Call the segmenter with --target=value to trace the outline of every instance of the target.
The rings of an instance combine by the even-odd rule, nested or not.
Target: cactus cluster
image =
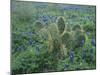
[[[66,25],[64,17],[58,17],[57,21],[55,22],[57,23],[52,24],[54,23],[52,23],[46,27],[44,26],[43,28],[43,24],[40,22],[36,22],[35,24],[38,28],[39,32],[41,36],[47,36],[46,39],[48,42],[48,51],[50,52],[54,51],[52,52],[57,51],[61,53],[61,54],[65,56],[66,54],[67,56],[67,51],[71,49],[71,48],[80,47],[84,45],[86,38],[85,39],[84,29],[83,31],[82,26],[78,25],[76,25],[72,27],[70,25]]]

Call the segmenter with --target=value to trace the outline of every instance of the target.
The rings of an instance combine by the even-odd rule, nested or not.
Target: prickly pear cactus
[[[75,31],[80,31],[81,30],[81,26],[80,25],[77,25],[73,26],[72,30]]]
[[[73,47],[80,47],[84,45],[86,39],[82,26],[78,25],[74,25],[76,26],[73,26],[72,30],[74,31],[74,35],[73,39],[74,39],[73,43]]]
[[[38,21],[37,20],[34,24],[35,31],[40,31],[40,28],[41,30],[44,26],[42,22]]]
[[[58,29],[60,34],[62,34],[65,28],[65,22],[63,17],[59,17],[57,21]]]
[[[84,45],[86,38],[85,39],[85,34],[83,32],[79,31],[75,31],[75,40],[74,41],[75,47],[80,47]]]
[[[46,28],[42,28],[39,32],[40,35],[43,40],[48,40],[49,34],[48,30]]]
[[[66,32],[69,31],[67,32],[71,32],[71,27],[72,26],[68,25],[66,27]]]
[[[48,30],[50,33],[52,37],[52,39],[59,39],[59,37],[60,37],[58,28],[56,24],[52,24],[48,26]]]
[[[72,37],[70,33],[66,32],[62,37],[61,40],[62,38],[62,42],[65,46],[65,47],[69,48],[70,47],[72,43],[71,44],[72,40],[71,42],[72,38]]]
[[[60,50],[60,44],[59,40],[55,39],[53,41],[53,49],[56,51]]]
[[[82,32],[82,27],[79,25],[72,26],[74,27],[72,28],[71,29],[70,25],[66,25],[65,22],[65,21],[63,17],[58,17],[57,22],[57,23],[52,24],[54,23],[52,23],[46,27],[40,22],[39,21],[35,23],[35,25],[38,31],[41,36],[41,37],[46,39],[47,42],[48,40],[48,50],[49,52],[53,52],[56,56],[56,54],[61,54],[61,58],[64,54],[66,57],[67,51],[68,50],[70,50],[72,48],[83,46],[85,42],[85,35],[83,31]]]

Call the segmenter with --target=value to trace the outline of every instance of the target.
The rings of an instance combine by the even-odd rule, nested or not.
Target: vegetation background
[[[11,26],[12,34],[12,51],[11,49],[12,57],[12,74],[27,73],[47,72],[60,71],[76,70],[95,69],[96,67],[96,47],[95,49],[96,43],[96,33],[96,10],[95,6],[87,6],[79,5],[59,4],[46,3],[28,2],[24,2],[12,1],[11,10],[11,18],[12,28]],[[48,29],[52,36],[53,40],[58,39],[59,35],[57,35],[57,37],[52,28],[54,28],[55,24],[61,29],[58,29],[58,30],[63,32],[65,30],[61,27],[63,27],[67,29],[66,33],[67,35],[62,39],[60,39],[66,41],[65,43],[63,42],[64,45],[68,45],[68,46],[64,48],[66,52],[66,56],[61,54],[60,54],[63,50],[59,48],[59,43],[57,42],[52,43],[50,46],[53,46],[52,52],[49,52],[48,45],[50,43],[48,40],[48,33],[46,33],[43,30],[41,34],[40,32],[41,28],[46,28]],[[67,32],[72,32],[73,30],[74,36],[70,39],[69,33],[67,33]],[[79,38],[79,33],[86,37],[85,38],[84,40],[82,36],[82,39]],[[64,21],[65,22],[61,21],[60,23],[62,23],[59,25],[59,21],[62,16]],[[81,33],[81,32],[76,33],[78,30],[79,29],[84,32]],[[45,36],[39,36],[43,33],[44,34],[45,33]],[[75,39],[74,42],[71,43],[71,42],[74,38]],[[52,25],[51,29],[49,30],[48,27],[50,27]],[[73,34],[71,33],[71,37]],[[52,35],[54,34],[55,36]],[[62,44],[61,42],[60,45]]]

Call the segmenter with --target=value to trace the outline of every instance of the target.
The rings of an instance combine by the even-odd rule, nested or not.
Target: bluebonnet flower
[[[30,35],[37,34],[34,32],[29,32]]]
[[[90,35],[90,32],[86,32],[87,35]]]
[[[44,15],[40,18],[45,22],[47,22],[49,19],[50,18],[46,15]]]
[[[27,32],[27,35],[30,36],[37,34],[34,32]]]
[[[30,38],[29,43],[31,46],[32,44],[32,40]]]
[[[96,46],[96,42],[94,38],[92,38],[91,43],[93,46]]]
[[[39,18],[39,20],[44,22],[45,24],[46,25],[47,25],[49,20],[49,16],[45,15],[40,15]]]
[[[17,51],[21,50],[20,49],[20,47],[16,48]]]
[[[64,5],[61,9],[65,10],[69,10],[69,8],[65,6]]]
[[[31,38],[29,40],[29,45],[33,45],[32,46],[36,44],[36,41]]]
[[[90,17],[88,16],[86,16],[86,19],[90,19]]]
[[[82,47],[84,45],[85,41],[84,37],[80,42],[80,46]]]
[[[49,20],[50,18],[52,22],[55,22],[57,18],[57,16],[49,16]]]
[[[25,50],[25,46],[23,45],[22,45],[18,47],[17,50],[18,51],[20,51]]]
[[[74,51],[71,50],[70,53],[70,60],[72,64],[74,60]]]
[[[43,16],[43,20],[44,22],[48,21],[48,17],[47,16]]]
[[[85,40],[83,38],[81,42],[82,46],[83,46],[85,42]]]

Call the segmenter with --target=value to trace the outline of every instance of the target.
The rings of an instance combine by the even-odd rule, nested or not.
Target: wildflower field
[[[82,5],[64,4],[50,3],[34,2],[14,1],[12,1],[11,4],[11,67],[12,75],[20,74],[35,73],[50,72],[65,71],[84,70],[96,69],[96,6],[88,5]]]

